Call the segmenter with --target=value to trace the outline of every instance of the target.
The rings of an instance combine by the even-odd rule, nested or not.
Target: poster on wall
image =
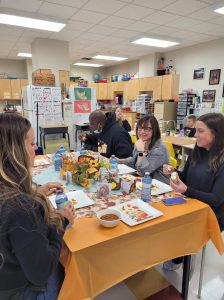
[[[203,90],[202,101],[203,102],[215,102],[215,98],[216,90]]]
[[[81,101],[77,100],[73,102],[74,104],[74,113],[91,113],[91,101],[87,100],[88,101]]]
[[[78,88],[77,86],[74,90],[74,100],[91,100],[92,98],[92,93],[91,88]]]
[[[210,70],[209,85],[215,85],[219,84],[220,78],[221,69],[216,69],[214,70]]]
[[[200,79],[204,79],[205,75],[205,68],[197,68],[199,69],[195,69],[193,75],[193,79],[197,80]]]

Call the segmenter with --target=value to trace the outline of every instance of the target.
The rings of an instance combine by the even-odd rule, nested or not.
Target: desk
[[[66,125],[60,125],[44,126],[40,125],[42,126],[39,126],[40,134],[40,144],[42,148],[42,139],[43,141],[43,146],[44,150],[46,150],[45,137],[46,134],[60,134],[62,133],[64,137],[67,134],[69,148],[70,150],[70,139],[68,131],[68,126]]]
[[[116,228],[110,229],[101,227],[96,218],[87,218],[77,219],[72,227],[65,232],[64,240],[68,248],[65,247],[61,255],[61,259],[65,267],[65,271],[66,275],[59,295],[58,300],[82,300],[92,299],[105,290],[129,277],[134,274],[147,269],[155,265],[173,258],[185,255],[184,272],[182,290],[182,295],[183,299],[187,299],[189,279],[190,260],[190,256],[186,256],[196,253],[211,239],[221,255],[224,251],[224,247],[217,220],[211,208],[202,202],[195,200],[189,200],[186,204],[178,206],[167,207],[160,202],[151,204],[156,208],[163,212],[163,216],[136,226],[130,227],[121,222]]]
[[[195,138],[184,137],[176,136],[168,136],[162,135],[162,141],[170,142],[171,143],[175,146],[177,146],[181,148],[181,163],[179,167],[182,169],[184,167],[185,161],[185,156],[189,154],[190,150],[194,149],[196,140]]]

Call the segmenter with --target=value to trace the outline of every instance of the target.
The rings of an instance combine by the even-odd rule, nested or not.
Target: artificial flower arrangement
[[[88,188],[91,186],[93,181],[99,181],[100,177],[100,168],[102,167],[106,167],[104,168],[109,169],[109,162],[102,158],[103,159],[95,159],[94,157],[87,155],[80,155],[77,160],[73,155],[69,154],[65,156],[62,156],[62,167],[60,171],[60,173],[63,179],[67,178],[66,177],[66,173],[67,171],[71,172],[72,180],[72,182],[78,185]]]

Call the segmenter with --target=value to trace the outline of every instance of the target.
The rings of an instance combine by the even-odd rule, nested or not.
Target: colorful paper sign
[[[91,92],[91,88],[81,88],[75,87],[74,90],[74,100],[91,100],[92,98]]]
[[[91,113],[91,101],[80,101],[76,100],[75,102],[74,100],[74,113]]]

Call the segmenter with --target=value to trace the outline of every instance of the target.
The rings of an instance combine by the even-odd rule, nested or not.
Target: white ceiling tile
[[[118,28],[123,28],[130,25],[131,24],[135,23],[134,22],[133,20],[122,18],[115,16],[110,16],[99,24],[113,27]]]
[[[49,38],[51,34],[51,32],[41,30],[29,29],[25,29],[22,36],[25,37],[30,37],[35,38],[39,37],[42,38]]]
[[[14,36],[18,36],[18,37],[23,33],[25,29],[20,27],[18,27],[7,25],[0,25],[0,33],[5,35]]]
[[[36,0],[28,0],[30,1],[24,0],[1,0],[0,5],[2,7],[18,10],[26,11],[31,12],[36,12],[39,8],[43,2],[44,1]]]
[[[81,7],[89,1],[87,0],[47,0],[47,2],[55,3],[57,4],[69,6],[74,7],[80,8]]]
[[[125,3],[120,1],[114,0],[113,1],[109,0],[89,0],[89,1],[85,6],[84,4],[83,9],[86,9],[91,11],[95,11],[100,13],[104,13],[113,14],[127,4]]]
[[[176,2],[176,0],[158,0],[160,1],[156,0],[136,0],[132,3],[134,4],[147,7],[157,9],[162,9],[166,6],[174,2]]]
[[[167,23],[168,26],[174,27],[180,29],[186,29],[190,27],[192,28],[192,26],[196,26],[198,24],[202,22],[199,20],[195,20],[190,18],[184,17],[180,17],[182,18],[179,18],[173,21]]]
[[[138,20],[143,18],[151,14],[156,10],[152,9],[151,9],[135,5],[127,5],[115,13],[116,16],[133,19]]]
[[[188,15],[202,8],[207,6],[207,4],[193,0],[187,0],[189,1],[183,0],[179,0],[168,6],[164,8],[163,9],[163,10],[171,13],[183,15]]]
[[[112,33],[112,36],[122,37],[131,38],[135,37],[141,33],[140,31],[135,31],[129,30],[122,29],[118,30],[116,32]]]
[[[71,20],[67,23],[66,28],[69,29],[75,30],[86,31],[90,29],[90,28],[94,26],[94,24],[78,21]]]
[[[163,25],[167,23],[168,22],[173,21],[181,17],[170,13],[169,13],[161,11],[158,11],[143,19],[142,21],[150,22],[151,23]]]
[[[216,27],[215,30],[211,29],[210,27],[209,31],[208,29],[206,33],[214,36],[220,37],[224,37],[224,26],[218,26],[220,27]]]
[[[44,2],[42,5],[38,11],[38,12],[43,14],[52,16],[56,17],[65,18],[70,18],[77,10],[77,8],[65,6]]]
[[[219,16],[221,17],[217,17],[214,19],[208,21],[213,24],[213,23],[219,25],[224,25],[224,16]]]
[[[82,32],[81,31],[77,31],[64,29],[64,30],[61,31],[56,33],[53,33],[51,36],[52,39],[58,39],[63,40],[70,41],[82,34]]]
[[[208,33],[209,30],[216,31],[214,30],[219,29],[219,25],[213,24],[206,22],[202,22],[196,25],[197,26],[189,27],[188,29],[195,32],[204,33]]]
[[[148,23],[146,22],[144,22],[138,21],[134,23],[128,26],[129,27],[125,29],[132,30],[145,32],[149,31],[149,30],[154,28],[158,26],[157,25]]]
[[[203,8],[201,10],[191,13],[191,17],[197,19],[204,21],[206,21],[212,19],[217,18],[217,13],[214,12],[212,7],[210,5],[209,7]]]
[[[148,32],[155,33],[153,34],[160,35],[168,35],[172,33],[177,31],[177,28],[170,27],[168,26],[161,26],[157,27],[154,29],[149,30]]]
[[[85,34],[83,34],[82,38],[88,40],[95,41],[93,40],[97,41],[95,40],[101,40],[104,36],[101,35],[88,32],[85,32]]]
[[[208,3],[209,4],[213,4],[218,3],[221,1],[213,0],[204,0],[200,2],[202,2]]]
[[[71,19],[74,20],[84,21],[83,20],[90,22],[88,23],[98,23],[108,17],[108,15],[100,13],[98,13],[86,10],[81,9],[73,15]]]
[[[109,35],[116,31],[117,31],[117,29],[112,27],[100,25],[96,25],[94,26],[87,31],[89,32],[99,34],[105,35]]]

